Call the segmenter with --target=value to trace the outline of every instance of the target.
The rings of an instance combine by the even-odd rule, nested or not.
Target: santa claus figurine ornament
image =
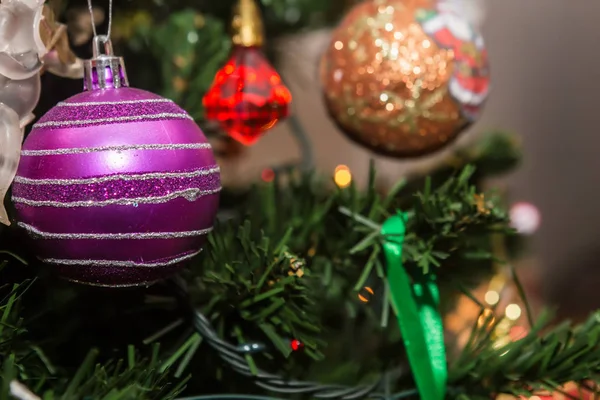
[[[323,57],[321,65],[321,76],[327,108],[334,121],[348,137],[380,154],[396,157],[413,157],[428,154],[445,146],[479,118],[490,89],[490,76],[487,52],[482,37],[466,15],[474,15],[472,8],[477,0],[367,0],[353,7],[334,32],[331,43]]]

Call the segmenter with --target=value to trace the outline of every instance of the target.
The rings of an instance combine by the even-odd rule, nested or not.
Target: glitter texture
[[[206,192],[210,193],[220,189],[220,177],[218,169],[213,168],[211,173],[204,170],[185,173],[175,173],[133,174],[80,179],[58,180],[32,180],[19,177],[14,181],[22,185],[17,185],[13,193],[15,198],[21,198],[26,200],[67,203],[84,202],[104,202],[111,200],[163,197],[176,192],[185,192],[195,188],[200,192]]]
[[[52,266],[61,277],[79,283],[110,287],[143,286],[166,278],[180,270],[187,261],[199,253],[216,216],[221,187],[219,170],[206,138],[186,113],[170,101],[139,89],[120,88],[84,92],[56,106],[32,130],[23,146],[22,159],[13,188],[13,197],[20,227],[30,235],[37,249],[38,258]],[[84,121],[89,128],[83,130],[77,121]],[[118,125],[114,124],[117,118],[127,118]]]
[[[19,223],[18,226],[26,230],[33,236],[37,238],[48,239],[68,239],[87,240],[91,239],[104,240],[112,240],[133,239],[137,240],[156,239],[161,239],[182,238],[206,235],[214,229],[212,227],[205,229],[196,231],[176,232],[153,232],[111,233],[87,233],[83,234],[79,233],[59,233],[43,232],[30,225],[23,223]]]
[[[48,127],[58,128],[66,126],[86,126],[133,121],[160,120],[178,118],[191,118],[187,113],[172,101],[161,98],[143,98],[145,99],[130,100],[86,101],[77,102],[71,99],[60,103],[43,116],[33,127],[37,128]],[[136,89],[123,88],[118,90],[128,94],[140,95],[140,91]]]
[[[173,103],[173,101],[169,99],[163,98],[152,98],[154,99],[134,100],[111,101],[95,102],[92,101],[82,102],[65,101],[57,103],[57,107],[83,107],[88,106],[109,105],[139,104],[142,105],[148,103]]]
[[[89,260],[67,259],[41,259],[44,263],[71,266],[98,266],[119,267],[132,268],[136,267],[141,268],[152,268],[163,267],[177,264],[194,257],[199,254],[200,254],[201,250],[187,253],[168,259],[159,260],[152,262],[141,262],[112,260]]]
[[[45,122],[39,122],[33,126],[37,128],[50,127],[54,128],[71,127],[85,127],[108,124],[115,123],[119,123],[137,121],[141,122],[146,121],[177,119],[188,119],[193,120],[193,118],[187,114],[183,113],[162,113],[160,114],[149,114],[133,116],[110,117],[94,119],[82,120],[49,121]]]
[[[418,156],[432,152],[446,145],[478,117],[489,90],[489,71],[483,41],[459,16],[441,13],[436,10],[436,2],[432,0],[367,0],[353,7],[332,35],[332,41],[321,62],[321,79],[328,111],[338,125],[350,138],[380,154],[398,157]]]
[[[70,281],[76,283],[99,287],[114,288],[120,288],[149,286],[164,279],[167,276],[175,275],[181,268],[179,265],[157,268],[105,267],[101,266],[69,266],[55,265],[54,268],[58,275],[65,278]]]
[[[195,143],[191,144],[167,144],[169,145],[157,144],[129,145],[111,146],[75,148],[65,148],[50,150],[24,150],[21,152],[21,156],[35,156],[56,155],[79,154],[91,153],[107,151],[114,151],[118,152],[136,150],[171,150],[212,149],[212,146],[208,143]]]
[[[43,200],[34,200],[14,195],[12,199],[15,204],[23,204],[35,207],[55,207],[64,208],[87,207],[102,207],[114,205],[129,205],[137,207],[141,204],[163,204],[178,198],[184,198],[191,202],[197,201],[200,197],[219,193],[222,190],[220,186],[214,189],[202,190],[195,188],[186,189],[172,192],[163,196],[147,197],[120,198],[104,200],[83,200],[67,202],[65,201]]]
[[[94,184],[112,181],[137,181],[173,178],[191,178],[219,173],[220,169],[217,165],[192,171],[170,172],[164,172],[140,174],[124,174],[108,175],[100,177],[73,179],[35,179],[19,176],[15,177],[15,182],[31,185],[71,185]]]
[[[47,122],[60,122],[78,120],[92,120],[97,119],[101,116],[111,116],[115,118],[145,115],[166,114],[187,114],[178,106],[172,102],[144,102],[138,103],[128,102],[103,104],[104,103],[87,103],[87,105],[80,106],[64,105],[70,103],[59,103],[53,110],[42,117],[38,123],[42,125]]]

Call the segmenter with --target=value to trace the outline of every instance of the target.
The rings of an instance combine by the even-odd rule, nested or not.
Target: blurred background
[[[480,121],[455,144],[459,146],[475,139],[480,132],[495,128],[515,132],[522,139],[523,157],[521,165],[509,176],[496,183],[505,186],[512,201],[527,201],[537,206],[542,216],[542,222],[530,245],[528,258],[522,261],[531,269],[521,268],[523,278],[528,281],[529,291],[543,297],[544,301],[560,307],[560,316],[580,318],[600,305],[595,289],[600,282],[600,273],[597,266],[600,253],[600,210],[594,206],[600,202],[599,176],[600,166],[600,138],[595,132],[600,123],[598,108],[600,85],[600,58],[594,50],[600,40],[597,22],[600,15],[600,3],[592,0],[571,1],[561,0],[504,0],[486,2],[487,18],[483,31],[491,61],[493,91]],[[314,144],[318,166],[325,171],[333,171],[337,164],[348,164],[357,180],[364,181],[368,172],[366,166],[372,156],[340,135],[326,114],[322,101],[316,67],[320,53],[329,39],[329,30],[290,37],[282,48],[294,50],[282,57],[282,74],[288,80],[295,99],[295,108]],[[242,171],[255,175],[266,165],[294,156],[296,149],[284,126],[276,129],[247,152],[247,162],[257,169],[240,169],[237,176],[242,179]],[[398,161],[375,156],[379,172],[393,181],[412,169],[419,169],[435,162],[453,149],[447,149],[431,157],[410,161]]]
[[[328,116],[324,105],[318,70],[319,59],[331,40],[331,28],[353,1],[333,1],[335,7],[324,11],[323,2],[298,0],[283,2],[281,8],[268,8],[266,20],[269,55],[293,94],[293,112],[311,141],[317,169],[332,174],[338,165],[348,166],[356,183],[364,183],[367,179],[369,159],[374,159],[381,178],[386,182],[392,182],[410,173],[432,167],[456,148],[476,140],[482,132],[497,129],[517,133],[522,143],[523,161],[514,173],[489,183],[506,189],[511,203],[526,202],[533,204],[541,214],[541,224],[533,236],[526,256],[519,261],[528,292],[542,303],[557,306],[561,317],[583,318],[590,310],[600,307],[600,300],[594,290],[600,280],[596,265],[596,254],[600,252],[599,233],[600,209],[594,206],[600,202],[598,182],[600,137],[595,132],[600,123],[598,94],[600,90],[600,59],[595,50],[600,42],[600,30],[596,27],[600,12],[600,2],[593,0],[524,0],[480,1],[488,16],[482,27],[491,63],[493,91],[481,119],[452,146],[430,156],[406,161],[377,156],[351,142],[339,132]],[[300,159],[300,151],[287,122],[277,125],[252,147],[244,147],[225,141],[221,163],[225,184],[240,185],[260,179],[263,170]],[[166,9],[179,10],[191,7],[201,15],[208,9],[225,20],[231,9],[230,4],[217,5],[213,2],[153,1],[115,0],[115,18],[114,39],[127,44],[125,53],[142,53],[146,45],[159,53],[167,48],[182,49],[183,44],[174,36],[164,42],[140,43],[135,34],[159,22],[165,24],[156,14],[169,15]],[[67,20],[73,49],[82,57],[89,56],[89,18],[84,1],[68,1],[70,13],[62,17]],[[44,92],[52,92],[54,96],[43,96],[36,115],[41,115],[57,101],[79,91],[79,83],[44,75]],[[129,71],[132,82],[149,80],[144,71],[155,69],[153,65],[139,61]],[[106,2],[95,1],[99,29],[106,29]],[[188,71],[188,76],[172,77],[173,87],[189,85],[196,75]],[[206,57],[209,78],[228,54],[225,50],[217,61]],[[205,29],[214,29],[222,35],[223,27],[212,24],[207,19]],[[200,41],[195,50],[202,56],[209,45]],[[61,2],[59,8],[67,9],[67,2]]]

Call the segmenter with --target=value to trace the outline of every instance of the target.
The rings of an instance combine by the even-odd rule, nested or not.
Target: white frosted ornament
[[[4,200],[9,187],[15,176],[19,161],[21,146],[24,134],[24,130],[20,127],[19,116],[10,108],[0,103],[0,149],[3,149],[0,153],[0,200]],[[2,204],[0,204],[0,222],[8,226],[10,223],[6,210]]]
[[[41,59],[47,53],[47,49],[40,37],[39,32],[43,14],[44,0],[4,0],[0,5],[0,74],[11,79],[19,80],[28,78],[39,73],[42,66]]]
[[[15,111],[19,117],[19,121],[24,122],[29,122],[33,117],[32,113],[36,106],[39,100],[41,92],[41,82],[39,76],[35,75],[26,79],[20,80],[12,80],[0,75],[0,102]]]

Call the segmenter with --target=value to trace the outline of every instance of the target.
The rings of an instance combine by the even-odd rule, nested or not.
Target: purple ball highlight
[[[191,259],[199,253],[207,235],[211,230],[217,211],[221,186],[219,169],[204,134],[187,113],[170,101],[148,92],[129,87],[80,93],[51,109],[34,127],[23,145],[22,157],[13,188],[13,197],[20,226],[30,234],[40,259],[53,266],[60,276],[76,282],[93,285],[115,287],[146,285],[166,278],[177,272]]]

